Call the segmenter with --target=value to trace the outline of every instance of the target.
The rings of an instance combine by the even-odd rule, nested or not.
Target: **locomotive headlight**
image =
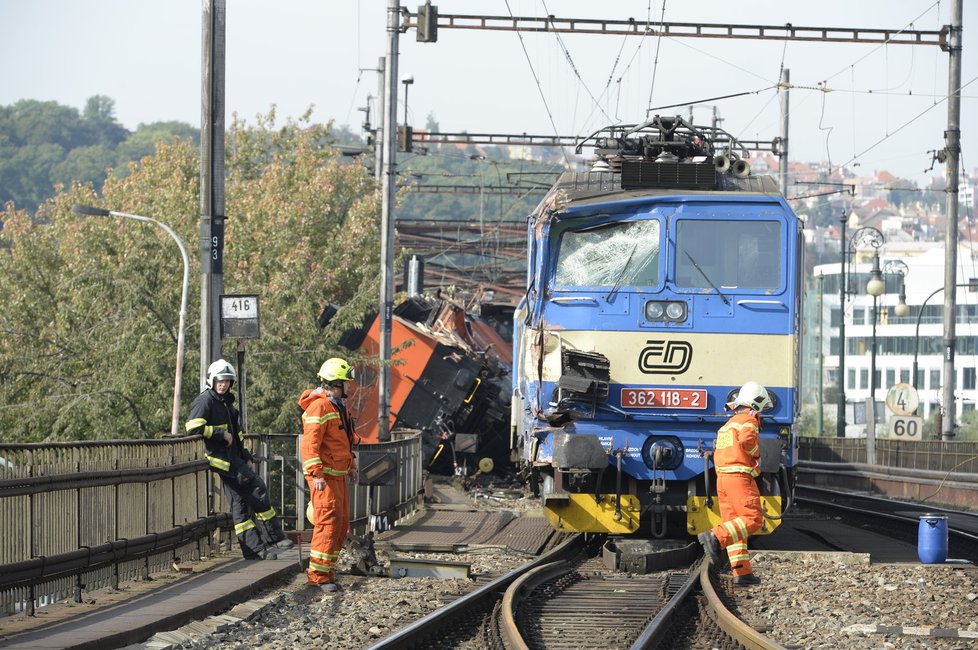
[[[650,321],[669,322],[679,323],[686,321],[688,314],[688,308],[686,302],[682,301],[650,301],[646,303],[644,312],[646,320]]]
[[[666,315],[671,320],[680,322],[686,319],[686,303],[682,302],[670,302],[666,308]]]
[[[666,310],[665,309],[662,302],[648,302],[645,307],[645,315],[647,320],[661,320]]]

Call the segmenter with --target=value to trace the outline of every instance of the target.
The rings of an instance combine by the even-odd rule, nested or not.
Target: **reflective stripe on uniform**
[[[259,520],[264,521],[268,521],[272,519],[276,516],[276,512],[273,507],[268,510],[255,515]]]
[[[742,473],[751,475],[753,477],[757,477],[759,474],[755,468],[739,465],[731,465],[733,466],[720,467],[716,467],[716,471],[719,473],[729,474]]]
[[[228,461],[214,456],[206,455],[205,457],[208,459],[210,466],[223,471],[229,471],[231,467],[231,463]]]
[[[722,526],[726,527],[732,538],[734,543],[741,542],[745,543],[749,535],[746,524],[740,516],[730,521],[724,522]]]
[[[740,562],[745,562],[749,561],[748,543],[744,542],[731,544],[727,548],[728,557],[732,565],[736,564]]]
[[[202,418],[196,418],[186,422],[185,428],[188,432],[196,428],[201,426],[206,425],[206,419]]]
[[[339,418],[339,414],[335,412],[324,413],[321,417],[305,415],[302,416],[303,423],[316,424],[322,424],[328,421]]]
[[[310,466],[323,464],[319,457],[313,457],[303,462],[303,470],[307,470]]]
[[[333,566],[329,564],[324,564],[313,561],[311,558],[309,561],[309,568],[322,573],[333,573]]]
[[[235,525],[235,534],[240,535],[251,529],[255,528],[256,525],[254,521],[249,519],[249,520],[240,523]]]

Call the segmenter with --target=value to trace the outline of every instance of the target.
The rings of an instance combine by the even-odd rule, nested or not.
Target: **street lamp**
[[[872,284],[875,290],[874,280],[879,282],[880,293],[882,293],[882,283],[878,261],[878,251],[885,241],[882,232],[873,227],[862,227],[853,232],[852,237],[846,240],[846,229],[847,217],[844,211],[840,218],[841,226],[840,249],[841,254],[840,293],[839,346],[838,399],[837,406],[837,437],[845,437],[845,429],[846,425],[845,412],[846,399],[845,394],[845,297],[852,292],[847,289],[846,274],[846,265],[848,260],[854,261],[857,249],[865,243],[874,248],[874,274],[867,285],[867,291]],[[873,344],[875,352],[875,304],[876,296],[874,296],[874,331]],[[871,363],[875,366],[875,353]],[[871,381],[871,390],[874,383],[874,377]]]
[[[73,214],[77,215],[122,217],[155,224],[161,228],[171,236],[180,248],[183,264],[183,279],[178,331],[176,363],[170,436],[176,437],[179,433],[179,417],[185,337],[185,320],[187,308],[187,301],[189,274],[189,259],[187,249],[181,238],[167,225],[155,219],[139,215],[113,211],[80,204],[74,204],[71,210]]]
[[[875,424],[875,407],[877,339],[876,332],[878,317],[878,298],[885,292],[884,274],[896,274],[901,277],[898,303],[894,308],[895,315],[902,317],[909,314],[909,309],[905,297],[905,278],[909,270],[906,264],[900,260],[889,260],[880,268],[879,252],[877,248],[874,254],[871,276],[866,288],[867,293],[873,297],[870,385],[870,396],[873,412],[873,416]]]
[[[914,355],[912,367],[913,377],[912,376],[913,387],[918,390],[918,364],[919,342],[919,333],[921,318],[927,304],[934,296],[944,290],[943,286],[934,290],[923,302],[918,311],[915,328],[915,338]],[[975,289],[978,284],[974,279],[970,283],[954,284],[954,288],[965,287]]]
[[[409,125],[408,116],[408,94],[409,86],[414,83],[414,78],[412,74],[408,73],[403,75],[401,81],[404,85],[405,89],[404,104],[404,124]]]

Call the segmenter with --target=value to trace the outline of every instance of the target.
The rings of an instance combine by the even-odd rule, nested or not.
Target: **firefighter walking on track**
[[[275,555],[267,546],[283,549],[291,548],[295,544],[284,535],[281,522],[271,504],[265,482],[256,474],[252,454],[244,445],[239,412],[233,405],[234,397],[230,389],[237,377],[234,368],[226,361],[222,359],[210,364],[206,378],[207,388],[194,399],[185,427],[188,435],[203,435],[207,459],[211,469],[220,476],[226,498],[229,502],[236,536],[245,559],[255,560],[271,558]],[[261,533],[265,527],[265,538]]]
[[[747,586],[759,584],[761,579],[754,575],[749,559],[748,538],[763,526],[763,515],[759,492],[755,479],[760,473],[758,461],[760,456],[759,443],[760,413],[773,406],[767,390],[755,381],[744,383],[736,396],[726,407],[735,413],[718,431],[713,456],[717,477],[717,492],[722,522],[710,531],[699,533],[698,538],[715,567],[720,563],[720,549],[726,549],[736,585]]]
[[[303,434],[301,446],[303,469],[310,490],[314,530],[309,550],[308,584],[327,592],[335,592],[338,588],[335,571],[338,558],[350,527],[347,479],[356,468],[353,448],[358,442],[344,404],[346,382],[355,380],[353,370],[348,362],[339,358],[332,358],[324,362],[318,373],[321,382],[318,387],[304,391],[298,402],[302,410]]]

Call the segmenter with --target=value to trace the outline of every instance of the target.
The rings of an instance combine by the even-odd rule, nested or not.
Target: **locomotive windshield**
[[[744,289],[775,290],[781,287],[784,265],[780,222],[771,221],[680,220],[677,225],[676,239],[675,280],[677,287],[695,289],[739,288]]]
[[[659,280],[660,222],[656,220],[642,220],[609,224],[587,229],[565,232],[561,238],[556,267],[555,284],[561,286],[657,286]]]

